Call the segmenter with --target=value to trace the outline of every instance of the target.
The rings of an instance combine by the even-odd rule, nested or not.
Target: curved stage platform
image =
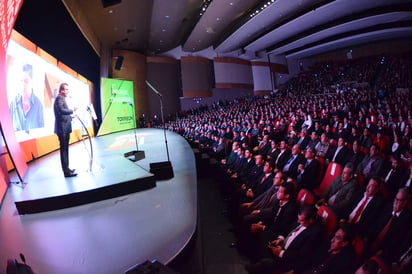
[[[134,265],[142,263],[147,260],[156,260],[164,264],[170,262],[188,243],[196,229],[197,207],[197,185],[195,159],[189,144],[180,136],[171,132],[167,132],[170,160],[173,166],[174,178],[156,182],[154,175],[149,172],[150,164],[167,161],[163,130],[157,129],[138,129],[136,133],[138,138],[139,150],[144,150],[146,158],[133,162],[123,156],[127,152],[136,149],[133,130],[93,138],[94,161],[90,168],[88,140],[70,146],[70,159],[72,168],[76,168],[78,177],[64,178],[60,167],[59,152],[55,152],[31,163],[23,184],[10,184],[0,209],[0,263],[0,274],[5,270],[5,263],[8,258],[19,258],[19,253],[23,253],[28,264],[38,273],[122,273]]]

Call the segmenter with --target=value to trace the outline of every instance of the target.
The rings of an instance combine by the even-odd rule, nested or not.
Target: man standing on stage
[[[65,177],[73,177],[78,175],[75,172],[75,170],[69,169],[69,155],[68,151],[70,134],[72,132],[72,128],[71,124],[73,112],[77,110],[75,106],[73,110],[68,108],[66,100],[69,90],[67,83],[62,83],[59,88],[59,94],[56,98],[54,104],[55,126],[54,133],[58,135],[60,146],[60,158],[63,172]]]

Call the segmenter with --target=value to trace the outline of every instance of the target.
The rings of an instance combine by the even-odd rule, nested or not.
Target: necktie
[[[363,202],[360,207],[356,210],[355,216],[350,220],[349,219],[349,223],[353,224],[358,222],[359,219],[369,199],[370,198],[366,197],[365,198]]]
[[[296,233],[300,230],[302,226],[300,225],[298,225],[295,229],[291,231],[285,239],[284,242],[284,249],[286,250],[290,244],[290,243],[295,237]]]
[[[376,251],[383,239],[389,230],[392,223],[395,218],[395,215],[392,215],[385,226],[382,230],[378,235],[377,240],[376,238],[375,242],[372,247],[372,250]]]
[[[387,176],[386,175],[385,182],[389,182],[388,181],[394,172],[394,169],[391,169]]]

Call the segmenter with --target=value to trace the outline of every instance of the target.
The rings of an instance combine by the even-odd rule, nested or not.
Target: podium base
[[[156,180],[163,180],[173,178],[174,176],[173,168],[170,161],[166,161],[164,162],[151,163],[150,166],[150,172],[154,174]]]
[[[138,161],[145,158],[145,153],[144,151],[140,151],[136,150],[138,151],[132,151],[125,153],[124,152],[124,157],[125,157],[134,162]]]

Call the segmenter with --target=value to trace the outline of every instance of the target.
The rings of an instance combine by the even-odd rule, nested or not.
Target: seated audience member
[[[355,171],[357,170],[360,163],[361,163],[365,156],[363,152],[360,149],[360,147],[358,141],[355,141],[352,145],[352,150],[348,153],[346,162],[351,162]]]
[[[325,234],[323,224],[318,218],[316,208],[310,205],[304,205],[299,209],[298,218],[298,225],[293,228],[286,237],[280,234],[276,239],[272,241],[268,247],[270,252],[262,259],[256,263],[245,266],[249,273],[271,273],[274,271],[281,271],[285,272],[290,271],[301,272],[310,266],[313,258],[313,248],[323,241]]]
[[[351,200],[354,196],[358,187],[357,181],[353,177],[353,167],[351,163],[347,163],[343,169],[342,174],[335,178],[335,180],[331,183],[323,194],[321,198],[317,203],[317,205],[321,205],[325,203],[329,205],[338,215],[341,215],[344,211],[350,204]]]
[[[359,141],[360,136],[359,136],[356,128],[354,126],[351,130],[351,132],[348,136],[347,139],[348,143],[352,145],[355,141],[356,141],[360,142]]]
[[[383,183],[384,186],[387,192],[387,198],[385,199],[392,200],[393,200],[398,190],[401,186],[402,180],[404,178],[406,171],[403,166],[401,162],[401,160],[399,156],[394,156],[391,160],[391,164],[389,168],[388,168],[382,173]]]
[[[381,181],[378,177],[374,177],[369,180],[365,190],[358,193],[350,202],[350,204],[343,216],[348,223],[353,225],[356,232],[363,238],[367,237],[368,230],[370,229],[370,225],[374,223],[379,214],[382,207],[384,203],[384,200],[380,192]]]
[[[374,225],[370,224],[370,228],[368,245],[370,253],[382,250],[384,255],[393,253],[402,242],[406,234],[411,228],[411,214],[406,208],[408,201],[408,192],[404,189],[400,189],[396,195],[392,205],[388,204],[380,213]]]
[[[330,144],[330,143],[327,137],[326,133],[322,133],[320,140],[320,142],[315,146],[316,152],[317,150],[316,156],[320,157],[325,158],[329,150]]]
[[[235,162],[227,169],[227,175],[230,177],[238,172],[243,169],[246,163],[245,153],[245,149],[243,147],[239,147],[237,150],[237,158]]]
[[[320,171],[321,173],[319,161],[315,157],[316,150],[313,148],[307,148],[305,152],[305,159],[307,161],[303,164],[299,164],[298,168],[297,185],[298,189],[306,188],[307,189],[312,190],[318,187],[319,185]]]
[[[268,189],[269,189],[273,182],[274,173],[273,175],[274,168],[274,164],[273,161],[267,161],[264,166],[263,169],[263,173],[261,177],[252,185],[248,185],[248,189],[246,191],[246,199],[247,201],[251,201],[256,197],[257,197],[263,193]]]
[[[369,149],[371,147],[372,143],[372,138],[371,138],[369,130],[366,127],[363,131],[363,133],[359,138],[359,145],[363,148]]]
[[[300,133],[300,138],[299,136],[297,143],[295,144],[298,144],[300,148],[306,148],[307,144],[308,144],[310,139],[307,135],[307,130],[306,128],[302,128],[301,132]]]
[[[298,165],[304,163],[304,157],[301,155],[300,150],[300,146],[297,144],[292,147],[292,152],[289,158],[284,166],[283,165],[282,171],[288,176],[294,179],[295,180],[297,179],[298,171]]]
[[[292,147],[293,145],[297,144],[298,140],[298,138],[295,131],[293,130],[289,132],[289,137],[288,135],[287,142],[288,146]]]
[[[270,143],[271,145],[271,147],[267,154],[267,158],[273,160],[274,162],[276,158],[280,152],[280,151],[277,144],[273,139]]]
[[[382,157],[379,154],[379,149],[376,145],[372,145],[369,150],[369,154],[365,156],[361,163],[359,165],[357,169],[357,172],[364,176],[365,180],[370,180],[368,179],[374,176],[378,176],[382,165],[383,161]]]
[[[265,156],[269,153],[271,146],[270,142],[269,141],[269,135],[264,135],[261,142],[259,144],[257,153],[261,154]]]
[[[275,175],[273,181],[273,185],[266,191],[254,199],[252,202],[246,203],[241,204],[241,210],[248,213],[253,215],[257,215],[262,210],[266,208],[272,208],[277,199],[277,195],[276,194],[278,191],[280,187],[284,182],[284,177],[282,172],[278,171]]]
[[[325,164],[327,165],[331,162],[335,162],[342,166],[344,166],[347,161],[349,152],[347,147],[345,144],[345,139],[343,138],[339,138],[336,146],[330,150],[330,151],[327,155],[325,160]]]
[[[353,273],[355,269],[357,258],[352,244],[355,234],[349,225],[343,223],[335,233],[333,238],[331,239],[329,248],[323,259],[321,260],[310,270],[305,271],[304,274],[342,274]]]
[[[220,161],[221,160],[225,157],[225,151],[226,147],[225,140],[223,137],[219,137],[219,139],[217,145],[212,147],[212,149],[210,153],[210,156],[215,158]]]
[[[246,137],[246,133],[244,131],[240,131],[240,137],[239,142],[243,144],[247,144],[245,145],[249,146],[249,139],[247,135]]]
[[[286,164],[289,159],[291,154],[291,150],[287,148],[289,147],[288,146],[284,140],[280,142],[279,147],[279,153],[275,159],[274,158],[276,168],[280,170],[283,170],[283,168]]]
[[[237,151],[239,147],[239,143],[237,142],[233,142],[232,145],[232,149],[228,156],[224,159],[221,160],[221,162],[223,166],[224,169],[226,170],[232,166],[236,161],[238,157]]]
[[[313,131],[310,136],[310,139],[308,143],[304,149],[311,148],[315,148],[316,146],[320,141],[318,137],[318,135],[316,131]]]
[[[266,247],[267,241],[271,239],[273,235],[284,234],[296,220],[297,209],[297,205],[294,198],[294,194],[295,190],[293,185],[285,181],[279,188],[279,190],[276,194],[277,200],[272,207],[264,208],[257,210],[251,214],[243,218],[244,224],[250,225],[250,232],[255,233],[261,231],[266,231],[269,238],[264,241]]]
[[[251,172],[255,164],[255,161],[253,157],[253,153],[252,149],[248,147],[244,151],[244,155],[245,161],[240,168],[236,169],[234,174],[231,175],[231,178],[238,178],[242,179],[247,177]]]

